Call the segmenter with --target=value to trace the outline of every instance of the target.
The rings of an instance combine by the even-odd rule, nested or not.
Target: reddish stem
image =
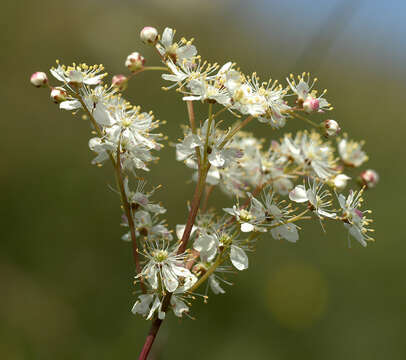
[[[147,359],[147,357],[155,340],[156,336],[163,321],[162,319],[156,318],[153,322],[151,326],[150,330],[147,336],[143,347],[139,357],[139,360],[143,360]]]

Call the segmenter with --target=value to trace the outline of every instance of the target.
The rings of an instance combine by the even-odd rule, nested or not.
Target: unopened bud
[[[112,85],[117,88],[118,88],[119,91],[124,91],[127,87],[128,83],[128,79],[125,75],[119,74],[118,75],[114,75],[112,79]]]
[[[308,113],[317,111],[319,108],[319,100],[310,95],[309,94],[303,103],[303,109]]]
[[[151,44],[155,43],[158,37],[158,33],[157,29],[153,27],[147,26],[142,29],[140,33],[140,38],[142,42]]]
[[[323,129],[324,127],[324,132],[327,137],[332,136],[336,136],[340,133],[341,129],[336,121],[331,119],[327,119],[322,123]]]
[[[60,103],[66,100],[67,98],[67,94],[66,90],[60,87],[54,87],[56,88],[52,88],[50,96],[52,100],[56,103]]]
[[[339,190],[341,190],[345,188],[347,184],[348,180],[352,179],[348,176],[344,174],[337,174],[332,180],[332,185]]]
[[[31,75],[30,80],[31,84],[35,86],[36,87],[44,87],[47,85],[48,81],[47,75],[43,72],[36,72]]]
[[[136,72],[134,71],[141,70],[144,66],[145,60],[143,56],[141,56],[138,52],[134,52],[129,55],[128,56],[125,62],[125,64],[131,72]]]
[[[360,175],[360,182],[368,188],[372,188],[376,186],[379,181],[379,176],[378,174],[375,170],[370,169],[363,171]]]

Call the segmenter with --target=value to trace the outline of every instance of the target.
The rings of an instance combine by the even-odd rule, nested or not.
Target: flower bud
[[[31,75],[30,80],[31,84],[35,86],[36,87],[46,87],[48,80],[47,75],[43,72],[36,72]]]
[[[125,62],[125,64],[131,72],[136,72],[134,71],[141,70],[144,66],[145,60],[143,56],[141,56],[138,52],[134,52],[129,55],[128,56]]]
[[[311,95],[308,95],[304,102],[303,103],[303,109],[308,113],[316,111],[319,109],[319,99],[315,98]]]
[[[348,180],[352,179],[348,176],[344,174],[338,174],[333,178],[331,182],[334,187],[339,190],[341,190],[345,188],[347,184]]]
[[[368,188],[372,188],[376,186],[379,180],[379,176],[377,172],[374,170],[370,169],[363,171],[360,175],[360,182]]]
[[[124,91],[127,87],[128,83],[128,79],[125,75],[119,74],[118,75],[114,75],[112,79],[112,85],[117,88],[118,88],[119,91]]]
[[[155,43],[158,37],[158,33],[157,29],[153,27],[147,26],[142,29],[140,33],[140,38],[142,42],[151,44]]]
[[[336,121],[331,119],[327,119],[322,123],[323,129],[324,127],[324,132],[327,137],[332,136],[336,136],[340,133],[341,129]]]
[[[60,87],[54,87],[56,88],[52,88],[50,96],[52,100],[56,103],[60,103],[66,100],[67,96],[67,94],[66,90]]]

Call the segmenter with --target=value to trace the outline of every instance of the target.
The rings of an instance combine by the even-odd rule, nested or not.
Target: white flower
[[[101,65],[95,65],[89,66],[85,64],[80,64],[78,65],[74,64],[70,66],[61,65],[57,61],[57,68],[51,68],[50,71],[53,76],[58,80],[67,84],[75,86],[80,86],[83,84],[89,85],[91,86],[100,84],[102,80],[108,73],[101,73],[105,68]]]
[[[299,238],[299,236],[296,225],[288,222],[292,216],[290,215],[292,211],[289,206],[282,206],[282,203],[276,204],[274,200],[274,193],[270,191],[269,187],[264,189],[262,196],[262,202],[256,199],[249,192],[248,195],[251,201],[251,205],[250,212],[254,215],[257,220],[256,228],[263,231],[267,231],[269,227],[271,234],[274,239],[285,239],[290,242],[296,242]]]
[[[264,93],[259,91],[256,87],[256,85],[249,81],[239,72],[235,70],[227,71],[225,86],[230,94],[232,106],[231,109],[236,110],[243,114],[257,117],[265,114],[269,106]]]
[[[148,212],[144,210],[139,210],[133,215],[136,228],[137,236],[143,235],[147,237],[149,241],[163,239],[168,240],[172,240],[172,235],[171,233],[164,224],[164,221],[159,221],[156,215],[153,216]],[[163,211],[160,208],[159,211]]]
[[[165,80],[170,81],[175,83],[166,89],[170,89],[173,87],[177,86],[185,92],[182,88],[185,86],[189,87],[190,82],[205,79],[206,81],[210,81],[216,78],[216,76],[212,74],[218,69],[218,64],[209,64],[206,62],[202,63],[200,58],[198,56],[197,58],[185,59],[181,62],[176,64],[170,59],[166,62],[172,74],[163,74],[162,77]]]
[[[357,167],[361,166],[364,162],[368,160],[368,157],[364,151],[362,150],[363,142],[357,142],[352,140],[348,140],[346,136],[338,142],[338,148],[339,154],[344,163],[348,166]]]
[[[258,116],[258,120],[263,123],[268,123],[274,128],[282,128],[286,123],[286,119],[289,115],[290,105],[289,107],[283,97],[286,95],[286,90],[282,88],[282,86],[277,84],[277,81],[272,82],[272,78],[266,83],[260,84],[259,79],[255,73],[254,73],[249,81],[252,87],[256,93],[264,97],[267,106],[263,115]]]
[[[158,310],[158,318],[162,320],[165,318],[165,312],[161,311],[162,304],[158,296],[151,294],[143,294],[139,295],[138,299],[133,306],[132,310],[131,310],[133,314],[140,314],[148,320],[152,318],[153,314]],[[152,307],[151,305],[152,302]]]
[[[111,130],[108,130],[111,138],[115,138],[115,141],[118,143],[120,139],[135,145],[142,145],[149,149],[160,150],[160,145],[154,140],[161,136],[150,132],[157,127],[159,121],[154,121],[154,117],[152,113],[140,112],[140,108],[133,108],[129,110],[119,107],[114,109],[111,115]]]
[[[329,218],[334,219],[336,218],[336,214],[329,211],[329,207],[331,206],[331,196],[330,192],[326,189],[323,190],[323,184],[318,182],[315,180],[310,184],[308,189],[303,185],[299,185],[294,188],[289,194],[290,200],[300,203],[304,202],[308,202],[310,210],[314,211],[317,216],[321,219],[325,217]]]
[[[188,41],[183,38],[178,43],[174,43],[173,40],[175,33],[173,29],[169,28],[165,28],[163,32],[161,40],[155,45],[161,55],[166,58],[172,59],[173,62],[182,63],[183,59],[190,59],[197,55],[196,46],[192,45],[192,41]]]
[[[112,118],[110,113],[108,110],[109,100],[114,94],[116,90],[102,86],[98,86],[94,89],[85,86],[80,89],[80,94],[87,109],[92,115],[98,124],[105,126],[110,126],[112,123]],[[81,102],[78,99],[70,98],[68,100],[64,101],[59,105],[61,109],[69,111],[73,111],[82,108]]]
[[[280,151],[286,155],[292,157],[298,165],[302,166],[305,171],[309,171],[309,170],[323,180],[329,179],[337,173],[335,169],[336,165],[333,150],[328,143],[324,143],[321,138],[320,134],[315,132],[310,133],[306,132],[298,132],[294,140],[289,135],[285,135],[281,144]]]
[[[163,241],[160,245],[157,241],[156,243],[150,243],[143,255],[149,260],[141,272],[141,273],[136,276],[136,279],[141,278],[145,278],[153,289],[156,290],[161,286],[169,292],[173,293],[177,288],[182,287],[181,283],[187,284],[189,289],[197,280],[196,276],[191,273],[188,269],[180,265],[187,255],[187,253],[177,254],[180,244],[170,249]]]
[[[207,119],[198,134],[194,134],[190,131],[185,137],[182,143],[176,145],[176,156],[178,161],[182,161],[190,159],[197,160],[195,148],[199,147],[200,149],[201,156],[204,156],[206,141],[208,135],[207,144],[208,160],[211,165],[217,168],[223,168],[234,162],[237,159],[241,158],[243,154],[240,150],[232,147],[221,147],[226,136],[226,134],[217,130],[214,120],[212,120],[209,134],[207,135],[209,124],[209,120]],[[196,167],[193,162],[190,167]],[[203,159],[199,159],[199,161],[203,161]]]
[[[236,221],[240,223],[240,227],[242,232],[251,232],[255,230],[255,227],[253,223],[255,223],[255,219],[253,215],[248,211],[247,210],[242,208],[240,210],[239,206],[233,205],[233,208],[223,208],[224,211],[230,215],[236,218]]]
[[[294,74],[290,74],[290,79],[288,78],[286,79],[291,89],[297,96],[298,100],[298,104],[302,106],[306,112],[310,112],[317,111],[321,112],[324,110],[331,110],[330,104],[323,97],[327,90],[324,90],[321,95],[317,96],[317,91],[312,89],[317,81],[315,77],[310,85],[310,73],[303,73],[297,77],[298,82],[296,84],[296,80],[293,75]]]
[[[225,106],[227,106],[230,102],[230,97],[226,88],[215,85],[217,84],[208,82],[205,78],[202,78],[197,80],[191,80],[188,84],[191,94],[188,96],[184,96],[182,100],[189,101],[194,101],[196,100],[201,101],[216,102]]]
[[[373,238],[368,235],[367,232],[372,230],[366,228],[372,221],[366,218],[364,214],[370,211],[362,211],[358,209],[361,204],[362,200],[362,195],[363,191],[355,192],[351,190],[347,198],[343,195],[339,193],[338,198],[339,202],[342,209],[343,215],[341,219],[344,221],[344,225],[348,230],[350,235],[354,237],[361,245],[365,247],[367,245],[367,241],[373,241]]]
[[[139,181],[137,187],[136,191],[130,191],[128,176],[124,180],[124,187],[127,198],[129,203],[133,210],[138,210],[140,206],[147,211],[158,214],[163,214],[167,210],[158,204],[154,204],[149,201],[149,197],[153,194],[154,190],[148,193],[144,193],[143,189],[144,189],[146,182],[144,181]]]
[[[198,147],[202,146],[202,142],[199,137],[198,135],[194,134],[190,131],[185,137],[183,141],[180,143],[176,145],[176,159],[179,161],[183,161],[194,155],[195,155],[195,148]]]
[[[109,153],[115,150],[115,144],[97,137],[96,137],[89,139],[89,149],[99,154],[92,160],[91,164],[100,164],[106,160],[109,159]]]
[[[205,232],[201,232],[195,241],[193,246],[196,251],[199,251],[201,259],[205,262],[212,262],[219,250],[217,249],[230,246],[230,260],[236,269],[240,270],[244,270],[248,268],[248,257],[242,247],[235,245],[240,242],[225,233],[217,233],[209,234]]]
[[[154,313],[157,313],[158,318],[162,320],[166,317],[166,313],[162,311],[162,299],[156,294],[140,294],[131,311],[134,314],[140,314],[148,320],[153,318]],[[189,308],[184,301],[184,297],[183,292],[186,291],[184,287],[179,287],[171,296],[170,304],[170,308],[174,313],[178,317],[182,317],[183,313],[188,312]]]

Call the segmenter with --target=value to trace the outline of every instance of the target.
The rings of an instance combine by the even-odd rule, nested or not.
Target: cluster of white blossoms
[[[50,86],[46,73],[36,72],[30,78],[35,87],[49,87],[51,99],[62,109],[74,113],[81,112],[84,118],[89,119],[94,137],[89,139],[89,148],[97,155],[91,162],[100,166],[108,160],[112,163],[123,208],[122,223],[128,230],[121,238],[132,243],[139,295],[131,311],[148,319],[163,319],[170,309],[178,318],[189,313],[191,303],[201,285],[207,284],[202,297],[207,298],[208,288],[215,294],[224,294],[230,274],[247,269],[249,265],[248,254],[254,250],[255,242],[261,237],[297,243],[302,227],[297,223],[314,219],[326,232],[328,221],[338,221],[344,225],[349,241],[351,236],[363,246],[374,239],[369,235],[371,221],[365,217],[370,211],[361,209],[363,193],[377,184],[379,177],[373,169],[358,170],[368,159],[362,143],[349,139],[347,134],[337,137],[341,130],[337,121],[325,117],[326,112],[333,109],[325,98],[326,90],[316,91],[317,79],[312,79],[308,73],[287,76],[285,85],[273,80],[262,82],[256,74],[246,75],[231,60],[222,66],[202,60],[192,40],[175,40],[175,31],[168,27],[160,34],[154,27],[146,27],[140,33],[141,40],[156,49],[161,66],[146,66],[146,59],[137,51],[132,52],[123,63],[130,73],[113,75],[110,86],[104,83],[107,75],[102,65],[74,64],[70,66],[58,65],[50,71],[60,85]],[[164,135],[155,131],[161,125],[151,112],[143,112],[139,106],[134,106],[122,96],[131,79],[148,70],[162,71],[163,90],[176,89],[187,106],[189,119],[180,125],[184,135],[175,146],[176,160],[184,162],[193,172],[196,189],[189,205],[189,214],[186,221],[180,220],[173,232],[161,217],[167,211],[162,205],[150,200],[156,189],[147,191],[145,181],[140,178],[140,171],[149,171],[151,162],[159,160],[155,153],[163,148]],[[219,190],[237,199],[235,203],[223,209],[210,208],[210,195]],[[292,134],[276,133],[288,122],[302,122],[307,128]],[[255,118],[264,127],[262,139],[245,130]],[[194,106],[207,106],[207,115],[196,119]],[[359,189],[345,191],[350,184]]]

